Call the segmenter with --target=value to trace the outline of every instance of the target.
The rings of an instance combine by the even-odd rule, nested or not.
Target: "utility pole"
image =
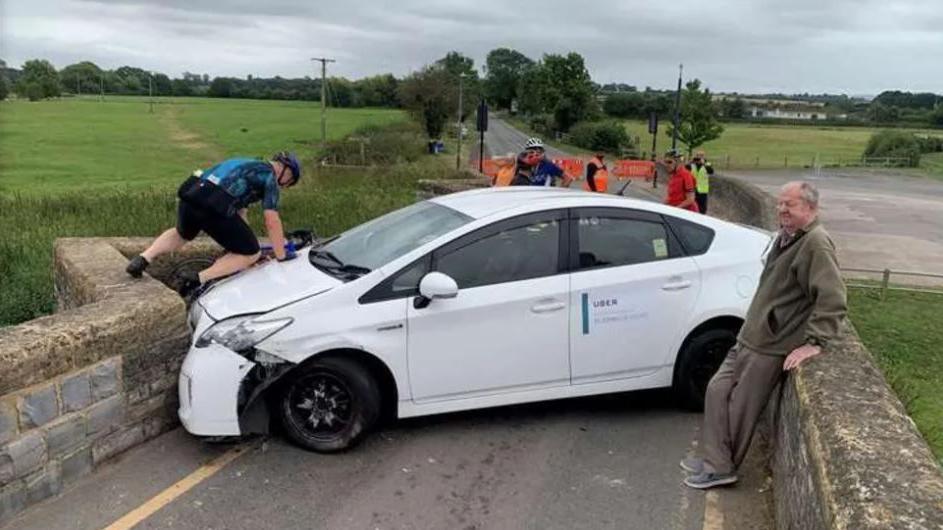
[[[683,64],[679,64],[679,75],[675,103],[675,110],[673,123],[672,146],[672,150],[677,150],[678,131],[680,120],[681,91],[683,68]]]
[[[326,64],[336,62],[336,60],[328,58],[313,58],[310,60],[321,62],[321,132],[322,150],[326,149]]]
[[[463,84],[464,74],[459,74],[459,88],[458,109],[457,124],[458,122],[457,133],[457,141],[456,164],[456,170],[460,170],[461,164],[462,127],[463,94]]]

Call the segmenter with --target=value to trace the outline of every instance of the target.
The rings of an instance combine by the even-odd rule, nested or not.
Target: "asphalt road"
[[[770,528],[767,484],[756,452],[739,487],[710,494],[684,488],[678,460],[692,449],[701,415],[677,410],[666,393],[650,391],[437,416],[398,422],[374,434],[354,450],[333,456],[305,452],[277,437],[255,441],[248,452],[145,519],[136,528],[224,529],[291,528],[342,529],[606,529],[635,529]],[[102,529],[137,507],[153,505],[155,496],[230,447],[206,444],[178,429],[143,445],[71,486],[62,496],[32,508],[5,528],[30,529]]]
[[[839,260],[843,267],[883,270],[911,271],[943,274],[943,182],[924,178],[915,177],[892,170],[841,169],[816,172],[812,170],[772,171],[741,171],[725,173],[753,183],[775,195],[783,183],[791,180],[804,179],[815,183],[820,190],[823,222],[835,241],[839,251]],[[928,281],[901,277],[894,280],[919,283]]]

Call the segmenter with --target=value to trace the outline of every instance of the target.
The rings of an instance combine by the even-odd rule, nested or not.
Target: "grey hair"
[[[799,193],[802,200],[812,208],[818,208],[820,195],[819,196],[819,191],[815,185],[806,181],[793,181],[784,185],[783,189],[795,186],[799,188]]]

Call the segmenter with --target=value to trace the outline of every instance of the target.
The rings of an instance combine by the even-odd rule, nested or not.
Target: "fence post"
[[[365,143],[362,139],[360,142],[360,153],[361,165],[366,166],[365,147]]]
[[[890,269],[884,269],[883,274],[881,288],[881,301],[885,301],[889,285],[889,281],[891,273]]]
[[[784,155],[784,168],[788,168],[788,155]]]
[[[729,154],[725,154],[725,169],[730,169],[730,158]]]

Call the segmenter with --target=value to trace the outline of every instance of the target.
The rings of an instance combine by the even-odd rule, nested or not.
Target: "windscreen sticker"
[[[668,256],[668,252],[667,245],[665,239],[659,238],[652,241],[653,246],[654,254],[656,258],[663,258]]]
[[[582,293],[581,298],[582,335],[589,335],[591,329],[603,328],[648,318],[649,313],[641,308],[633,305],[628,293],[610,293]]]

